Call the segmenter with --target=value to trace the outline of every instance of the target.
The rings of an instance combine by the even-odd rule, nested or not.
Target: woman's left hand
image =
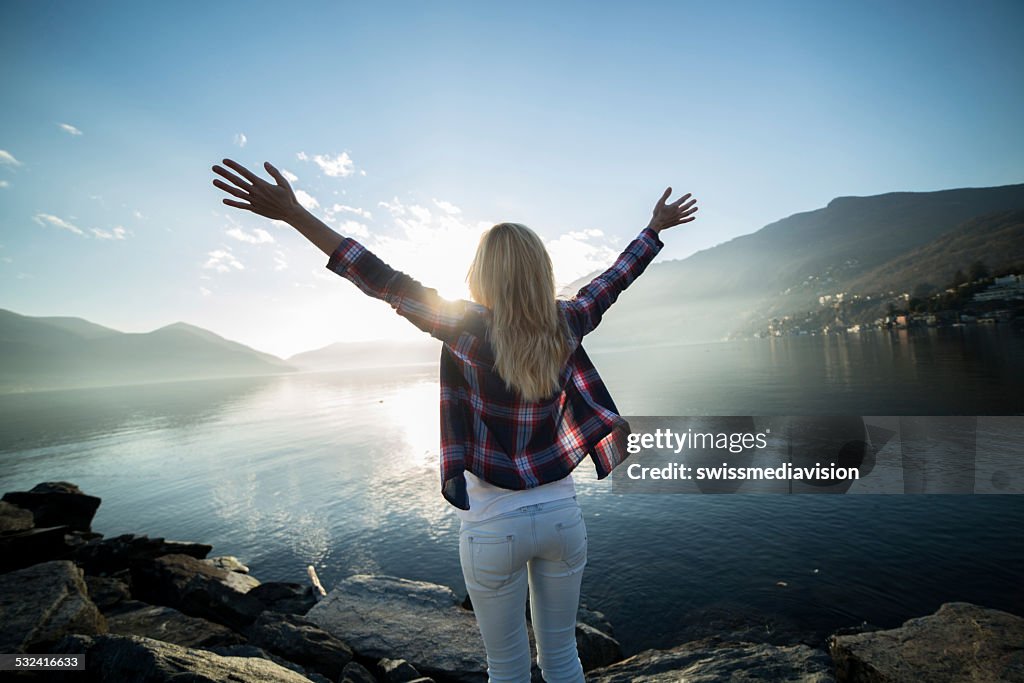
[[[289,221],[304,210],[297,200],[294,192],[288,182],[278,170],[267,161],[263,166],[277,184],[272,184],[260,178],[240,164],[230,159],[224,159],[223,163],[238,173],[241,177],[218,165],[213,165],[212,170],[230,182],[230,185],[219,179],[212,180],[215,186],[242,201],[223,199],[224,204],[249,211],[274,220]]]

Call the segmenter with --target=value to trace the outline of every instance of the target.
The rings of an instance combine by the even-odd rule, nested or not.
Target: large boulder
[[[34,517],[31,511],[5,501],[0,501],[0,532],[20,531],[31,529],[34,525]]]
[[[779,683],[831,683],[835,681],[830,660],[824,652],[805,645],[781,646],[759,643],[721,642],[714,637],[686,643],[668,650],[647,650],[610,666],[591,671],[586,680],[590,683],[700,683],[773,681]]]
[[[215,646],[241,644],[246,640],[239,634],[224,626],[199,617],[188,616],[171,607],[151,605],[134,601],[123,606],[129,608],[107,615],[108,633],[120,635],[138,635],[187,647],[198,647],[205,648]]]
[[[105,575],[129,568],[140,561],[150,560],[167,555],[174,554],[186,555],[199,559],[204,559],[213,547],[207,544],[173,541],[168,541],[160,537],[150,538],[145,535],[126,534],[113,538],[91,541],[76,549],[74,560],[90,575]]]
[[[285,613],[304,615],[317,601],[308,585],[290,582],[265,582],[247,592],[249,595],[261,601],[268,610]]]
[[[4,494],[2,500],[33,512],[36,527],[48,527],[65,525],[73,529],[83,531],[90,531],[91,522],[101,502],[100,498],[85,494],[74,484],[66,482],[45,482],[37,485],[27,492],[9,492]]]
[[[130,600],[130,589],[126,581],[115,577],[99,577],[86,575],[85,580],[90,598],[101,611],[105,613],[114,609],[126,601]]]
[[[943,604],[935,614],[906,621],[901,627],[858,634],[833,636],[830,640],[830,649],[836,668],[837,680],[843,683],[889,683],[927,681],[931,683],[943,683],[957,681],[999,681],[1005,683],[1024,681],[1024,618],[1005,612],[971,604],[954,602]]]
[[[0,575],[0,653],[20,653],[55,642],[70,633],[93,634],[106,632],[107,626],[103,616],[89,598],[81,570],[69,561],[50,561]]]
[[[355,575],[344,580],[306,614],[306,618],[349,644],[357,655],[370,659],[405,659],[424,675],[452,681],[481,682],[487,679],[485,651],[473,613],[462,608],[458,597],[448,587],[387,576]]]
[[[575,631],[578,655],[585,672],[614,663],[623,659],[620,643],[616,639],[604,632],[588,624],[581,622],[577,622]]]
[[[352,659],[353,653],[346,643],[305,618],[299,616],[274,612],[263,612],[246,633],[251,643],[301,666],[308,670],[317,672],[333,680],[339,679],[344,668]]]
[[[5,572],[26,567],[47,561],[67,559],[71,557],[72,549],[67,542],[69,527],[64,526],[33,528],[14,531],[0,532],[0,572]]]
[[[53,653],[84,653],[86,662],[85,671],[70,672],[65,680],[81,683],[104,683],[111,681],[126,683],[220,683],[227,681],[234,683],[310,683],[307,677],[264,658],[252,657],[222,656],[206,650],[189,648],[139,636],[102,635],[93,637],[69,636],[54,647]]]
[[[173,607],[189,615],[201,617],[241,631],[251,624],[264,609],[262,602],[245,594],[260,582],[246,575],[217,568],[190,556],[173,554],[135,563],[131,572],[133,597],[149,603]]]

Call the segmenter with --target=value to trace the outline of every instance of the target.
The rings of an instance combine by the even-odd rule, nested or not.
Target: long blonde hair
[[[568,354],[568,341],[556,301],[554,276],[550,258],[540,238],[529,227],[516,223],[499,223],[483,234],[467,277],[470,293],[475,301],[491,310],[492,316],[489,337],[495,356],[497,373],[505,382],[507,389],[517,391],[523,400],[536,401],[551,396],[557,388],[559,376]]]

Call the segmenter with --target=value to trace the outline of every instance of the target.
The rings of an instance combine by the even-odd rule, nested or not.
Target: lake
[[[458,520],[438,492],[438,390],[434,365],[0,396],[1,491],[24,490],[43,480],[66,480],[103,499],[92,528],[108,536],[131,532],[214,544],[214,554],[236,554],[260,580],[305,581],[304,566],[314,564],[327,588],[351,573],[382,573],[445,584],[464,595],[457,549]],[[613,493],[610,481],[597,481],[587,460],[575,475],[590,539],[589,562],[583,584],[583,601],[608,615],[627,654],[724,631],[771,642],[804,641],[820,647],[829,631],[866,622],[887,627],[933,612],[944,601],[967,601],[1024,614],[1024,495],[646,495]],[[1000,329],[953,329],[838,337],[800,337],[591,353],[623,415],[1018,415],[1024,413],[1024,335]]]

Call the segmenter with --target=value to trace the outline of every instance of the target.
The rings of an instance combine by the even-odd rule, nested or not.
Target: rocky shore
[[[0,653],[85,654],[85,671],[17,672],[17,681],[183,681],[397,683],[486,682],[486,662],[471,606],[447,587],[386,576],[357,575],[346,578],[326,594],[310,583],[260,582],[237,557],[210,557],[212,546],[130,534],[107,539],[91,530],[91,521],[101,501],[68,483],[49,481],[24,492],[7,492],[0,503]],[[684,643],[667,650],[648,650],[624,659],[611,625],[600,612],[581,608],[575,633],[588,681],[596,683],[762,681],[889,683],[907,681],[1024,681],[1024,617],[965,603],[947,603],[932,615],[910,620],[896,629],[832,635],[826,651],[803,644],[781,646],[717,637]]]

